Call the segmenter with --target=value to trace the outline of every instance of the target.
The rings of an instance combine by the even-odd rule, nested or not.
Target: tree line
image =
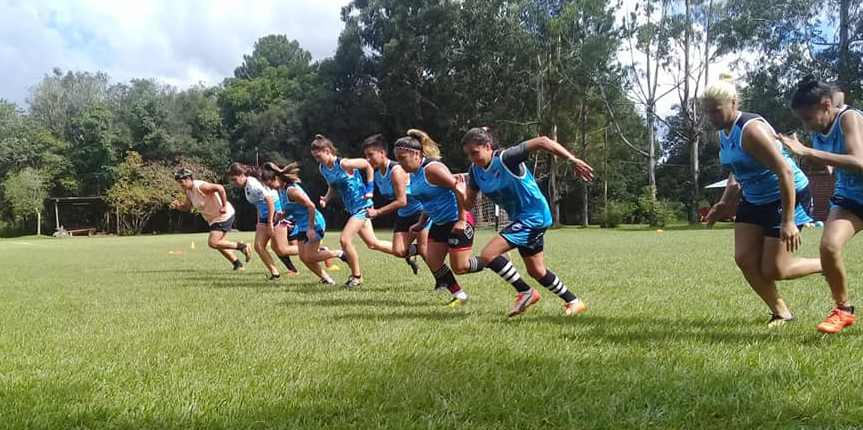
[[[699,188],[725,176],[718,162],[718,140],[698,114],[697,95],[718,63],[736,65],[744,84],[742,108],[763,114],[781,131],[801,128],[788,109],[787,98],[798,78],[810,73],[838,84],[851,104],[863,94],[863,5],[849,0],[799,0],[756,2],[745,0],[512,0],[355,0],[342,9],[343,27],[334,56],[317,61],[299,43],[279,34],[260,38],[230,76],[215,86],[200,85],[181,90],[149,78],[114,83],[102,71],[51,71],[30,89],[27,107],[0,101],[0,235],[32,234],[38,213],[46,227],[53,224],[43,216],[47,197],[104,196],[108,209],[118,214],[123,232],[168,231],[193,228],[192,221],[166,210],[177,189],[169,172],[179,164],[193,169],[199,177],[223,182],[224,169],[232,160],[247,163],[300,161],[306,186],[315,194],[325,187],[307,148],[313,134],[322,133],[331,138],[345,155],[358,156],[363,137],[380,132],[392,142],[411,128],[422,128],[441,143],[444,160],[456,171],[465,171],[468,163],[460,148],[460,136],[471,126],[490,125],[505,146],[538,135],[549,135],[596,168],[597,181],[582,183],[552,157],[536,156],[530,163],[549,200],[556,223],[613,226],[622,222],[660,225],[675,219],[697,220],[697,208],[708,203]],[[73,212],[64,224],[110,223]],[[669,115],[657,110],[670,100],[675,107]],[[338,210],[328,209],[328,217],[339,217]]]

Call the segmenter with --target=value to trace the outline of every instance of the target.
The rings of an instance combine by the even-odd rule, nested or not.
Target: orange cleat
[[[576,298],[573,302],[566,303],[564,309],[564,316],[569,316],[578,314],[584,312],[586,309],[586,304],[580,299]]]
[[[854,324],[856,319],[852,306],[851,312],[837,308],[833,309],[830,315],[821,323],[817,326],[817,330],[824,333],[833,334],[840,332],[845,326]]]
[[[517,298],[515,303],[513,307],[508,313],[508,317],[514,317],[519,315],[525,311],[528,307],[538,302],[540,299],[539,291],[532,287],[531,290],[527,292],[517,294]]]

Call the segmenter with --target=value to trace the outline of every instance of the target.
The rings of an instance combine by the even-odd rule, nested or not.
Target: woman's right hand
[[[327,203],[326,198],[325,196],[321,196],[319,199],[319,205],[322,209],[326,208]]]
[[[718,202],[713,206],[709,212],[706,217],[706,228],[711,229],[717,221],[725,217],[728,209],[727,203],[722,202]]]
[[[176,200],[172,200],[169,205],[170,209],[177,210],[179,209],[180,205],[180,203]]]

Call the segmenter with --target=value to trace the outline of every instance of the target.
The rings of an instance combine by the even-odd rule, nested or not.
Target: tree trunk
[[[692,21],[691,14],[691,0],[685,0],[685,7],[684,61],[684,87],[682,105],[687,128],[687,139],[690,145],[691,188],[690,193],[690,199],[688,217],[690,225],[699,223],[698,214],[698,203],[700,199],[699,192],[699,161],[698,157],[699,137],[696,128],[695,112],[690,103],[690,80],[691,70],[690,57]]]
[[[41,236],[41,214],[38,210],[37,213],[37,236]]]
[[[557,161],[555,155],[549,153],[549,190],[550,208],[554,226],[556,227],[560,225],[560,213],[559,202],[560,200],[557,181],[556,167]],[[557,124],[553,123],[551,130],[551,139],[557,141],[558,137],[557,128]]]
[[[650,226],[655,226],[657,222],[656,217],[656,182],[655,171],[656,165],[655,146],[656,142],[655,131],[655,101],[649,99],[647,107],[647,121],[648,143],[648,176],[649,198],[648,221]]]
[[[584,97],[585,102],[582,103],[581,116],[581,141],[582,151],[581,158],[586,160],[588,142],[587,139],[587,120],[588,110],[586,105],[587,95],[586,93]],[[589,226],[589,191],[588,182],[581,180],[582,196],[582,216],[581,225],[585,227]]]
[[[838,60],[838,83],[840,90],[846,92],[846,104],[851,105],[854,97],[852,83],[852,73],[849,61],[849,26],[850,28],[849,16],[850,0],[840,0],[839,3],[840,8],[839,33]]]

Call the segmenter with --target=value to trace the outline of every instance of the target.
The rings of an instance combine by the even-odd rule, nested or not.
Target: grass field
[[[469,307],[452,309],[443,306],[449,296],[431,291],[432,279],[425,269],[415,278],[403,262],[361,249],[366,285],[357,292],[319,286],[309,272],[269,284],[257,258],[244,273],[232,273],[227,262],[206,247],[205,235],[56,239],[25,238],[0,240],[0,428],[33,429],[249,429],[282,428],[382,429],[731,428],[736,429],[863,428],[861,329],[854,326],[831,338],[814,330],[832,306],[826,285],[819,275],[782,284],[782,291],[799,322],[777,330],[766,329],[767,312],[732,263],[732,231],[622,231],[563,229],[547,235],[547,263],[589,305],[586,314],[572,318],[561,317],[562,303],[550,293],[519,319],[503,318],[513,299],[512,289],[491,272],[459,277],[474,301]],[[854,298],[863,275],[863,241],[857,241],[847,251]],[[802,255],[816,256],[820,229],[806,229]],[[484,244],[493,232],[480,232],[477,244]],[[341,283],[348,271],[332,272]],[[337,244],[332,231],[324,243]],[[184,250],[186,255],[168,255],[170,250]],[[251,232],[231,235],[250,240]]]

